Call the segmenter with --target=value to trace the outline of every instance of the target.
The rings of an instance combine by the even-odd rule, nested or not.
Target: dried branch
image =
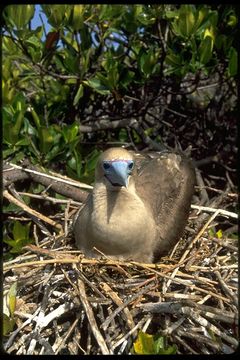
[[[142,139],[144,143],[150,147],[153,151],[154,150],[160,151],[166,148],[162,145],[152,140],[144,131],[137,120],[133,118],[126,118],[128,119],[123,119],[111,121],[110,119],[106,119],[95,121],[97,122],[92,122],[87,125],[80,125],[80,131],[84,133],[99,131],[114,129],[128,127],[134,129]]]
[[[3,171],[3,184],[5,188],[14,182],[21,180],[27,179],[31,179],[45,186],[50,187],[54,191],[67,197],[81,202],[85,202],[88,195],[88,193],[79,189],[85,187],[83,188],[91,189],[92,187],[86,184],[81,183],[73,180],[63,179],[60,177],[52,176],[48,174],[44,173],[36,167],[29,164],[24,167],[18,166],[14,164],[4,164]]]
[[[196,209],[200,211],[198,212],[203,211],[216,213],[214,212],[218,211],[218,213],[224,215],[228,217],[231,217],[237,219],[238,217],[238,215],[236,213],[224,210],[225,209],[217,209],[209,207],[194,205],[192,203],[191,207],[192,209]]]
[[[95,319],[93,311],[88,301],[86,293],[85,288],[84,282],[80,279],[78,279],[79,296],[85,311],[87,315],[92,332],[95,338],[98,343],[102,353],[106,355],[110,354],[109,349],[108,349],[104,339],[99,330]]]
[[[113,129],[128,127],[132,127],[133,125],[137,124],[137,120],[132,118],[126,118],[128,119],[123,119],[111,121],[111,119],[104,119],[93,122],[89,122],[88,125],[84,125],[80,124],[80,132],[85,133]]]
[[[45,222],[51,225],[60,230],[62,230],[62,226],[54,221],[36,211],[36,210],[31,209],[29,206],[24,203],[20,201],[14,197],[6,190],[3,191],[3,196],[8,199],[8,200],[21,208],[26,212],[32,215],[37,218],[39,218]]]

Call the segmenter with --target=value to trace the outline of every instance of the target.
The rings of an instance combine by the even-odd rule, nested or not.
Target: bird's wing
[[[136,166],[137,170],[134,176],[136,191],[147,207],[152,211],[157,227],[158,235],[156,241],[154,254],[156,259],[166,254],[180,238],[184,230],[189,213],[192,196],[194,191],[195,177],[195,171],[190,160],[179,154],[166,152],[160,153],[155,153],[145,156],[136,154]]]

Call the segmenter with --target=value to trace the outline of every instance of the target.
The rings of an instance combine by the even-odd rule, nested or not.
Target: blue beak
[[[128,183],[129,173],[130,175],[129,168],[129,164],[127,161],[123,161],[119,160],[120,161],[112,161],[111,163],[107,163],[111,166],[106,170],[105,171],[105,175],[112,185],[118,186],[122,186],[127,187]]]

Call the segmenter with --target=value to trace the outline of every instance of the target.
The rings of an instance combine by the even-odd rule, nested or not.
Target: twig
[[[115,120],[111,121],[110,119],[103,119],[96,122],[91,122],[87,125],[84,125],[80,124],[80,132],[86,133],[91,132],[106,130],[111,129],[115,129],[125,127],[131,127],[135,124],[137,124],[137,120],[135,119],[128,118],[126,119]]]
[[[169,276],[165,274],[159,272],[154,269],[150,270],[164,278],[166,278],[171,282],[175,282],[183,285],[188,286],[192,289],[190,290],[194,289],[200,292],[206,293],[207,294],[211,294],[211,296],[215,297],[224,301],[228,303],[231,301],[227,298],[215,293],[216,292],[211,291],[198,287],[191,283],[190,284],[185,281],[180,279],[176,279],[175,276],[177,272],[175,268],[174,272],[173,270],[174,276]],[[140,267],[145,267],[145,265],[143,264],[139,264]],[[165,295],[165,292],[162,294]]]
[[[238,215],[235,213],[228,211],[222,209],[217,209],[209,207],[194,205],[192,203],[191,207],[192,209],[196,209],[200,211],[198,212],[203,211],[211,212],[215,213],[218,210],[218,213],[224,215],[234,218],[238,219]]]
[[[102,353],[106,355],[110,354],[109,349],[108,349],[104,339],[99,330],[95,319],[93,311],[87,299],[84,282],[80,279],[78,279],[79,296],[82,303],[84,309],[87,315],[92,332],[97,342],[98,343]]]
[[[45,177],[56,181],[59,182],[65,183],[79,188],[92,189],[93,187],[87,184],[82,183],[77,181],[71,180],[66,180],[61,177],[57,177],[44,173],[34,170],[22,167],[21,166],[10,163],[9,164],[14,168],[19,169],[26,172],[31,173]],[[8,169],[6,170],[11,170],[9,169]]]
[[[220,209],[217,209],[214,214],[213,214],[202,228],[197,235],[192,241],[185,252],[184,253],[179,261],[180,263],[184,260],[186,259],[186,258],[193,246],[198,240],[202,235],[209,225],[215,218],[219,213]],[[174,278],[178,271],[179,267],[177,267],[173,272],[170,279],[169,280],[166,284],[164,291],[165,294],[167,290],[170,285],[173,278]]]
[[[187,118],[188,116],[184,114],[178,112],[167,107],[164,109],[170,112],[183,118]]]
[[[149,303],[145,303],[137,306],[141,308],[152,313],[166,313],[175,314],[177,313],[185,315],[189,315],[191,309],[194,308],[201,314],[215,320],[230,324],[237,324],[238,320],[236,314],[224,311],[219,311],[219,309],[209,306],[198,304],[188,300],[183,300],[180,302],[173,301],[167,302]]]
[[[52,202],[56,204],[68,204],[69,202],[69,200],[61,199],[54,198],[46,195],[45,194],[43,195],[34,194],[23,192],[19,192],[20,195],[28,196],[29,197],[38,199],[43,200],[47,200]],[[81,203],[79,202],[71,200],[71,205],[81,206]]]
[[[21,208],[26,212],[38,218],[62,231],[62,226],[54,221],[45,216],[38,212],[32,209],[27,205],[14,197],[6,190],[3,191],[3,196],[8,199],[8,200]]]
[[[204,186],[196,186],[196,189],[201,189],[199,190],[206,189],[222,194],[224,194],[222,193],[226,194],[226,196],[237,198],[238,198],[238,194],[234,193],[226,193],[226,191],[221,190],[208,186],[202,185]]]
[[[215,341],[214,341],[207,337],[203,336],[198,333],[197,334],[195,333],[190,332],[190,331],[178,329],[177,332],[177,334],[181,337],[186,337],[195,340],[197,336],[198,340],[212,347],[218,351],[221,351],[221,346]]]
[[[68,198],[70,198],[81,202],[85,202],[88,196],[88,192],[79,188],[79,182],[74,182],[74,180],[63,179],[64,183],[60,180],[61,176],[57,177],[49,178],[50,175],[40,172],[38,168],[32,165],[27,162],[26,167],[21,168],[17,168],[9,167],[9,165],[5,164],[4,165],[3,182],[4,188],[15,182],[25,179],[29,179],[39,183],[47,187],[51,187],[51,190],[61,194]],[[72,184],[70,185],[65,183],[68,181]],[[81,182],[80,185],[81,188]]]
[[[77,316],[77,317],[73,323],[68,330],[66,334],[63,338],[60,338],[61,341],[60,342],[57,346],[53,346],[54,354],[55,355],[57,355],[63,347],[65,344],[67,340],[77,325],[77,324],[79,320],[80,314],[75,315]]]
[[[43,73],[52,77],[64,80],[73,79],[79,80],[80,78],[79,76],[73,75],[64,75],[57,73],[54,72],[47,69],[42,65],[39,63],[38,63],[34,65],[34,68],[37,72],[41,77],[42,72]],[[38,69],[41,71],[40,74],[39,74]]]
[[[119,265],[128,267],[132,267],[133,265],[140,266],[146,265],[145,266],[150,269],[154,269],[159,268],[157,269],[165,268],[169,269],[169,265],[161,264],[144,264],[136,262],[124,262],[112,260],[90,259],[80,257],[69,256],[68,254],[62,253],[57,254],[51,251],[44,249],[35,247],[33,245],[25,246],[25,248],[43,255],[44,253],[49,256],[54,257],[54,259],[44,260],[37,261],[25,262],[18,264],[7,264],[3,266],[3,270],[6,271],[17,268],[32,266],[43,266],[49,264],[55,264],[53,263],[60,264],[84,264],[94,265],[96,264],[104,266],[115,265]]]
[[[133,118],[126,118],[128,119],[123,119],[111,121],[110,119],[106,119],[100,120],[96,122],[92,122],[87,125],[81,125],[80,123],[80,132],[86,133],[91,132],[107,130],[120,128],[129,127],[135,130],[139,135],[142,138],[143,142],[151,147],[151,149],[160,151],[164,148],[161,144],[157,143],[150,138],[144,131],[137,120]]]
[[[238,300],[236,295],[232,292],[223,279],[219,271],[216,270],[215,272],[215,276],[216,275],[219,282],[222,288],[226,295],[229,295],[233,301],[236,306],[238,307]]]
[[[58,318],[69,310],[72,310],[74,307],[73,303],[65,303],[63,304],[62,304],[47,315],[43,317],[39,320],[38,324],[41,328],[42,329],[47,326],[48,326],[49,323],[55,319]]]
[[[146,316],[145,318],[144,316],[132,329],[119,340],[112,346],[112,350],[113,350],[119,346],[126,340],[139,328],[146,322]],[[150,315],[148,316],[147,317],[147,319],[151,319],[151,315]]]
[[[174,337],[177,341],[178,342],[190,352],[190,354],[194,354],[199,355],[199,353],[197,352],[185,342],[182,338],[175,334],[173,334],[173,339]]]
[[[222,246],[223,247],[229,248],[230,249],[235,252],[239,251],[238,250],[238,247],[235,246],[227,242],[227,238],[226,241],[224,241],[221,239],[215,238],[211,238],[211,242],[212,241]],[[205,238],[203,238],[204,240],[209,241],[209,239]]]
[[[203,317],[191,310],[192,311],[187,311],[188,315],[195,321],[200,325],[210,330],[215,334],[219,336],[232,345],[236,347],[239,345],[238,341],[234,338],[233,337],[226,334],[225,331],[222,331]]]
[[[40,311],[40,307],[38,307],[34,314],[30,315],[28,319],[12,333],[7,342],[5,345],[5,349],[7,350],[12,344],[15,338],[20,331],[26,326],[31,323],[33,319],[35,319],[36,315],[37,317]]]
[[[136,295],[132,296],[114,311],[112,312],[111,316],[110,316],[106,319],[104,323],[101,324],[101,329],[102,327],[105,331],[112,320],[117,314],[123,310],[123,308],[127,306],[141,295],[149,291],[153,286],[154,285],[150,284],[149,285],[139,291]]]
[[[109,285],[105,283],[100,283],[101,286],[106,293],[114,302],[117,306],[123,306],[123,302],[122,301],[117,294],[117,293],[113,291]],[[131,314],[128,308],[126,307],[123,308],[123,313],[125,314],[127,321],[127,323],[130,329],[134,328],[135,325]]]

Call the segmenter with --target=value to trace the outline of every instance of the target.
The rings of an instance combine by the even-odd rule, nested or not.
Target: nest
[[[68,200],[64,213],[57,214],[50,220],[54,223],[62,220],[62,229],[58,235],[39,225],[35,235],[36,245],[25,246],[25,252],[14,259],[4,263],[4,293],[7,298],[11,286],[17,282],[17,294],[14,314],[15,324],[13,331],[4,338],[4,349],[11,354],[130,354],[134,352],[134,344],[140,332],[162,336],[166,346],[174,345],[178,354],[217,354],[234,352],[238,345],[237,327],[238,323],[237,270],[238,270],[236,241],[228,236],[237,221],[236,214],[219,208],[226,208],[236,200],[236,194],[215,190],[214,207],[193,206],[183,238],[179,241],[168,256],[162,258],[159,264],[146,264],[134,262],[121,262],[110,260],[105,256],[101,259],[87,259],[81,252],[76,250],[71,232],[72,218],[77,209],[77,204]]]

